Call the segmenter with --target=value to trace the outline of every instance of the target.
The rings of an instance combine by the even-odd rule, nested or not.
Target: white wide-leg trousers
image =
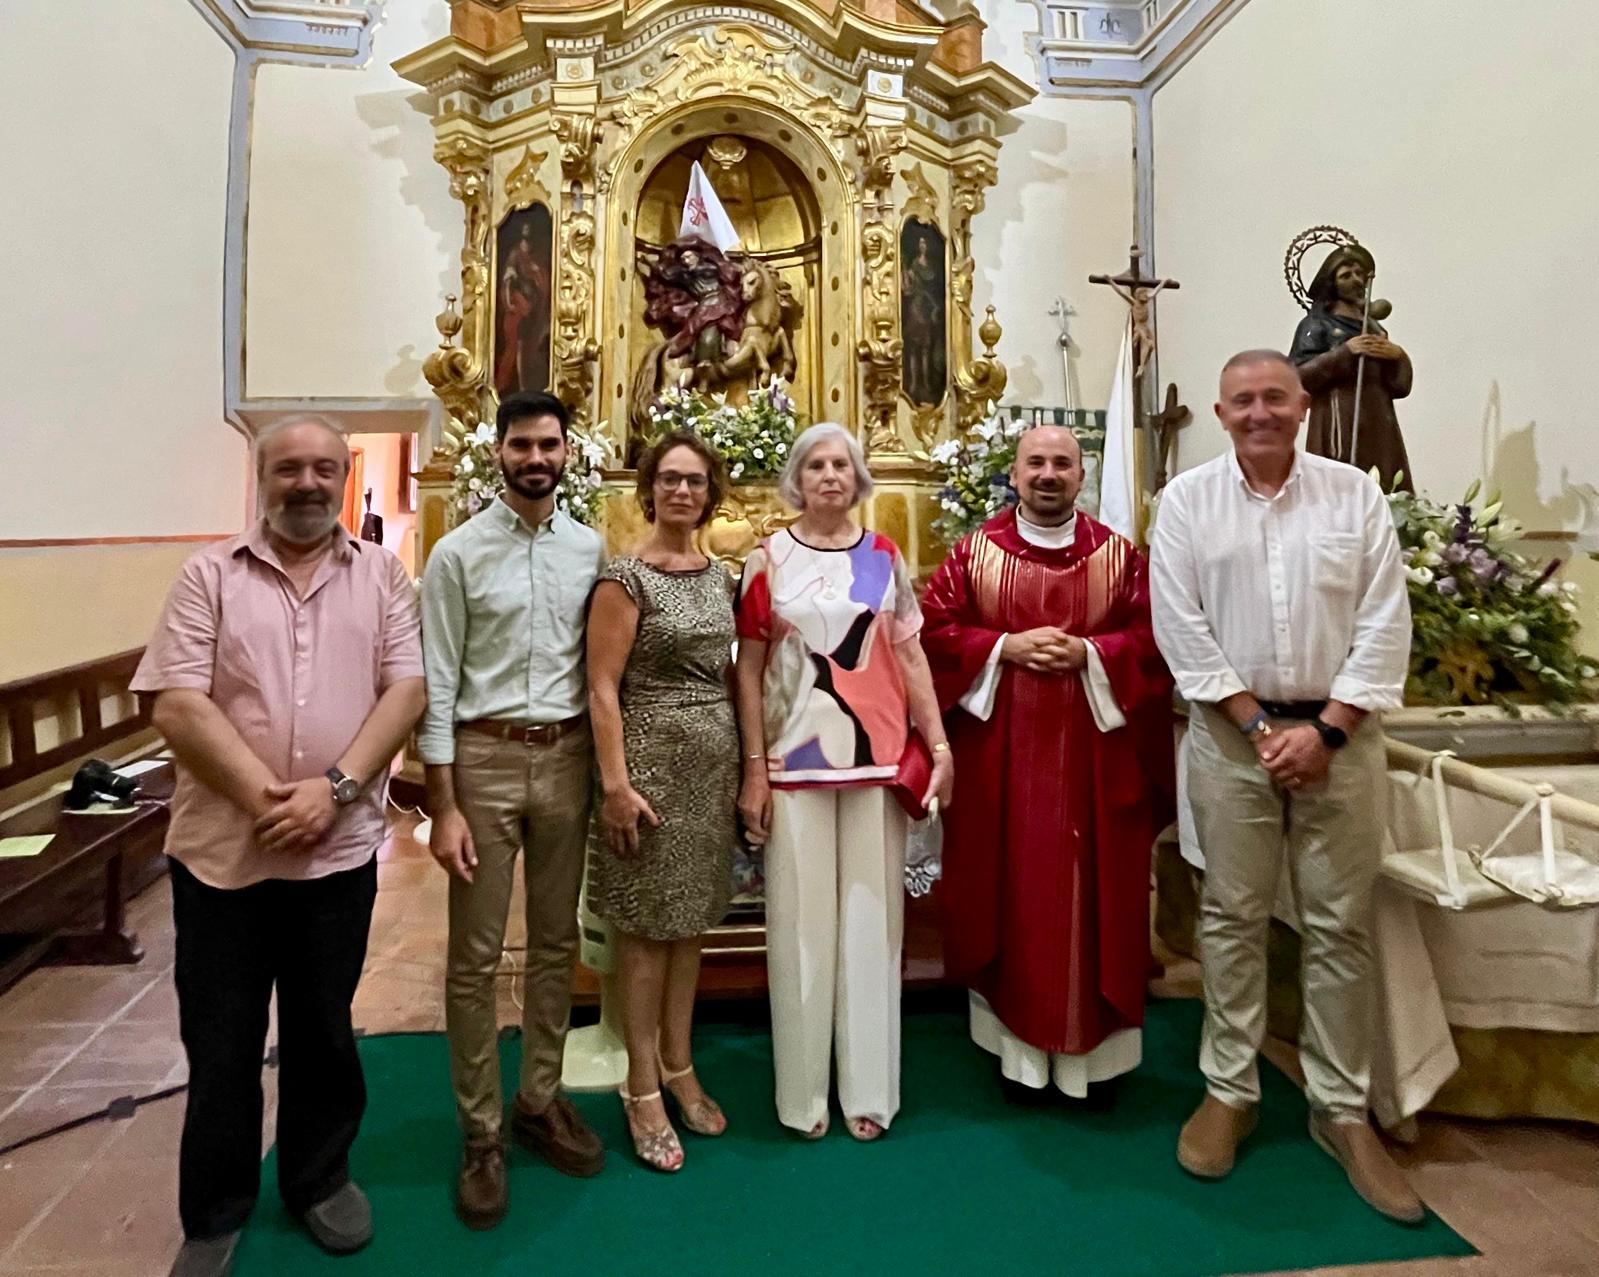
[[[827,1115],[831,1058],[836,1057],[839,1101],[846,1118],[871,1118],[887,1129],[899,1108],[901,955],[903,942],[905,813],[884,787],[775,791],[771,837],[766,853],[767,941],[777,1109],[782,1124],[807,1132]]]

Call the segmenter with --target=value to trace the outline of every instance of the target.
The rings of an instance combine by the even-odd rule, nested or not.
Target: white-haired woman
[[[873,488],[860,445],[842,426],[821,422],[798,437],[779,484],[783,499],[801,512],[797,522],[765,539],[745,563],[738,602],[738,707],[745,757],[739,808],[753,841],[765,842],[769,976],[778,1115],[783,1124],[817,1139],[827,1131],[830,1060],[836,1055],[839,1101],[852,1135],[866,1141],[884,1133],[899,1105],[900,971],[906,817],[890,791],[913,721],[934,754],[929,792],[947,806],[953,790],[953,765],[918,636],[923,618],[899,547],[885,536],[861,529],[851,513]]]

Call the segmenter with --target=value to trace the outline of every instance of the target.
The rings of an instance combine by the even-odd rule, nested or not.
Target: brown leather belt
[[[564,720],[546,724],[528,724],[513,720],[481,719],[457,723],[457,729],[493,737],[500,740],[517,742],[527,745],[552,743],[587,724],[587,714],[579,714]]]

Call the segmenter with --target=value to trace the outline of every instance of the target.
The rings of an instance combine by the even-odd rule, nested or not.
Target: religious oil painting
[[[519,391],[541,391],[549,389],[552,316],[552,259],[553,227],[550,209],[540,202],[510,214],[499,226],[496,247],[494,386],[500,397]]]
[[[914,218],[906,219],[900,235],[900,291],[903,389],[908,398],[917,405],[936,406],[943,402],[947,387],[947,285],[945,237],[936,225]]]

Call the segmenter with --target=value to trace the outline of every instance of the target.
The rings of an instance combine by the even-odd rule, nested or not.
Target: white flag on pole
[[[1132,324],[1129,316],[1118,358],[1108,404],[1101,468],[1098,519],[1111,529],[1130,540],[1136,540],[1137,521],[1136,470],[1134,437],[1135,413],[1133,375]]]
[[[693,164],[679,232],[680,237],[695,236],[726,252],[741,247],[741,241],[717,195],[698,161]]]

